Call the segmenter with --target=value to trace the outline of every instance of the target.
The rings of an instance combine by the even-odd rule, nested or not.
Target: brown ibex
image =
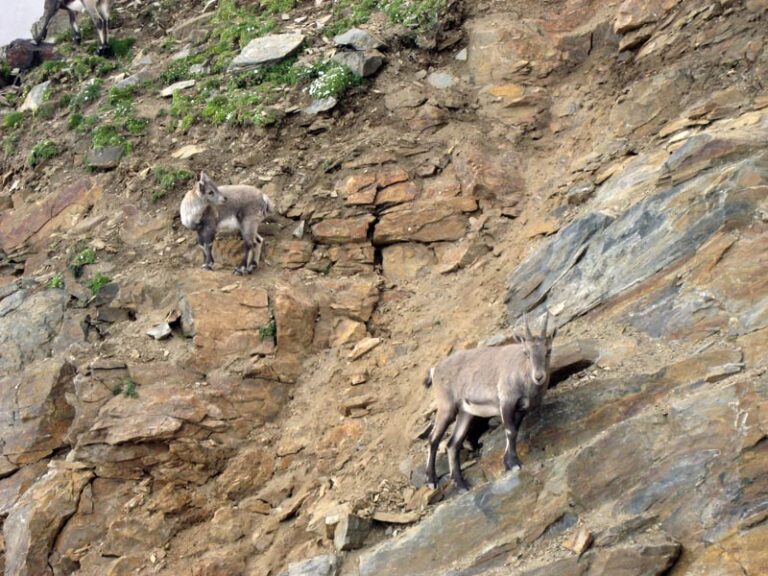
[[[258,227],[269,215],[274,213],[274,206],[271,200],[257,188],[249,185],[227,185],[217,186],[205,172],[201,172],[200,177],[191,190],[187,192],[182,201],[180,208],[181,221],[184,226],[198,233],[198,242],[204,253],[203,268],[211,270],[214,263],[212,249],[217,231],[239,231],[244,243],[244,255],[241,265],[234,269],[235,274],[251,273],[259,264],[264,239],[258,233]]]
[[[44,8],[43,23],[35,39],[35,44],[39,44],[47,37],[49,22],[60,9],[68,12],[72,34],[73,43],[79,44],[81,40],[80,31],[76,21],[77,13],[85,10],[93,22],[99,39],[98,54],[104,56],[110,53],[108,35],[110,4],[110,0],[45,0]]]
[[[476,417],[501,416],[506,435],[506,448],[503,461],[507,471],[521,466],[516,447],[518,431],[525,415],[540,405],[549,382],[551,349],[557,330],[548,336],[547,327],[549,316],[547,311],[541,335],[533,336],[525,318],[525,336],[516,336],[516,342],[505,346],[470,349],[456,352],[438,363],[429,373],[424,383],[427,388],[434,385],[438,411],[428,441],[427,478],[430,485],[436,488],[435,458],[440,441],[449,425],[455,420],[457,424],[447,446],[451,476],[458,490],[468,490],[467,485],[462,475],[459,453],[471,422]]]

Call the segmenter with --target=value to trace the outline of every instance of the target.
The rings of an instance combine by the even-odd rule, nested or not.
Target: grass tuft
[[[55,142],[51,140],[45,140],[40,142],[34,146],[28,158],[28,164],[32,167],[37,166],[45,161],[58,155],[59,154],[59,150]]]

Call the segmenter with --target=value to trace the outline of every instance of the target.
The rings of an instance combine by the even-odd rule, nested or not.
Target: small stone
[[[371,521],[354,515],[349,514],[341,517],[335,529],[334,536],[334,544],[337,550],[344,551],[357,549],[362,547],[369,532],[371,527]]]
[[[594,192],[596,186],[591,182],[587,181],[576,184],[569,189],[566,194],[566,200],[568,204],[573,205],[584,204]]]
[[[119,164],[125,149],[121,146],[113,146],[94,149],[88,151],[86,159],[89,167],[93,169],[108,170],[116,168]]]
[[[300,222],[293,231],[292,233],[293,237],[298,238],[296,239],[301,239],[304,235],[306,225],[306,221],[305,220],[301,220]]]
[[[186,159],[204,152],[208,149],[206,147],[199,145],[190,144],[186,145],[172,153],[172,157],[176,159]]]
[[[356,411],[365,411],[368,407],[370,405],[376,401],[376,397],[370,394],[361,394],[347,398],[340,406],[340,412],[346,417],[351,416]]]
[[[373,514],[372,519],[377,522],[392,524],[410,524],[416,522],[420,519],[420,514],[417,512],[392,512],[378,511]]]
[[[463,62],[467,61],[468,57],[468,52],[467,48],[464,48],[458,52],[455,57],[455,60]]]
[[[132,87],[137,86],[149,80],[150,76],[149,72],[145,69],[130,76],[124,78],[115,83],[115,87],[119,89],[123,89]]]
[[[380,338],[367,338],[357,343],[351,352],[349,353],[348,357],[350,360],[354,360],[358,359],[373,349],[380,344],[381,340]]]
[[[386,46],[384,42],[369,32],[358,28],[352,28],[341,34],[334,37],[334,42],[336,46],[348,46],[360,51],[381,49]]]
[[[363,370],[358,372],[353,373],[350,378],[350,384],[353,386],[357,386],[363,384],[368,381],[369,376],[367,370]]]
[[[432,86],[437,89],[447,89],[455,85],[457,81],[454,76],[446,72],[434,72],[427,77],[427,82]]]
[[[320,99],[314,100],[310,105],[302,109],[302,113],[313,116],[330,110],[336,106],[338,102],[336,98],[332,97]]]
[[[574,552],[580,557],[591,545],[593,541],[593,536],[591,532],[584,527],[580,527],[572,536],[563,543],[564,547]]]
[[[160,95],[165,98],[169,98],[173,96],[174,92],[180,91],[192,87],[197,83],[194,79],[177,82],[161,90]]]
[[[156,340],[163,340],[168,338],[171,336],[172,332],[170,325],[167,323],[162,323],[153,327],[145,333]]]

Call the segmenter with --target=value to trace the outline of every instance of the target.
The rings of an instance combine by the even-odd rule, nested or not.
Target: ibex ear
[[[205,184],[209,179],[208,175],[203,171],[201,171],[200,174],[199,181],[201,185]]]
[[[523,343],[525,338],[521,335],[517,333],[513,333],[511,337],[511,342],[516,343]]]

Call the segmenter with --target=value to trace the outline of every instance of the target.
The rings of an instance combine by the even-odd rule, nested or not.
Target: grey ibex
[[[204,253],[203,268],[211,270],[214,263],[212,249],[217,231],[239,231],[244,243],[244,255],[241,265],[234,269],[235,274],[251,273],[259,264],[264,239],[258,233],[258,227],[269,215],[274,213],[274,206],[271,200],[257,188],[249,185],[227,185],[217,186],[205,172],[201,172],[199,179],[191,190],[187,192],[182,201],[180,208],[181,221],[184,226],[198,233],[198,242]]]
[[[109,25],[110,0],[45,0],[44,8],[43,23],[35,39],[36,44],[40,44],[47,37],[49,22],[59,10],[65,10],[69,16],[73,42],[79,44],[81,40],[80,31],[76,19],[77,13],[85,10],[93,22],[99,39],[98,54],[103,56],[109,53],[108,29]]]
[[[547,327],[549,316],[547,311],[540,337],[532,335],[526,318],[524,336],[516,336],[516,342],[505,346],[481,348],[459,351],[439,362],[429,373],[424,383],[427,388],[434,385],[438,411],[428,441],[427,478],[430,485],[436,488],[435,458],[440,441],[451,422],[456,421],[455,428],[448,444],[448,453],[451,476],[458,490],[468,490],[467,485],[462,475],[459,453],[472,421],[476,417],[501,416],[506,435],[506,448],[503,461],[507,471],[521,466],[516,447],[517,435],[524,415],[539,406],[549,381],[552,344],[558,329],[548,336]]]

